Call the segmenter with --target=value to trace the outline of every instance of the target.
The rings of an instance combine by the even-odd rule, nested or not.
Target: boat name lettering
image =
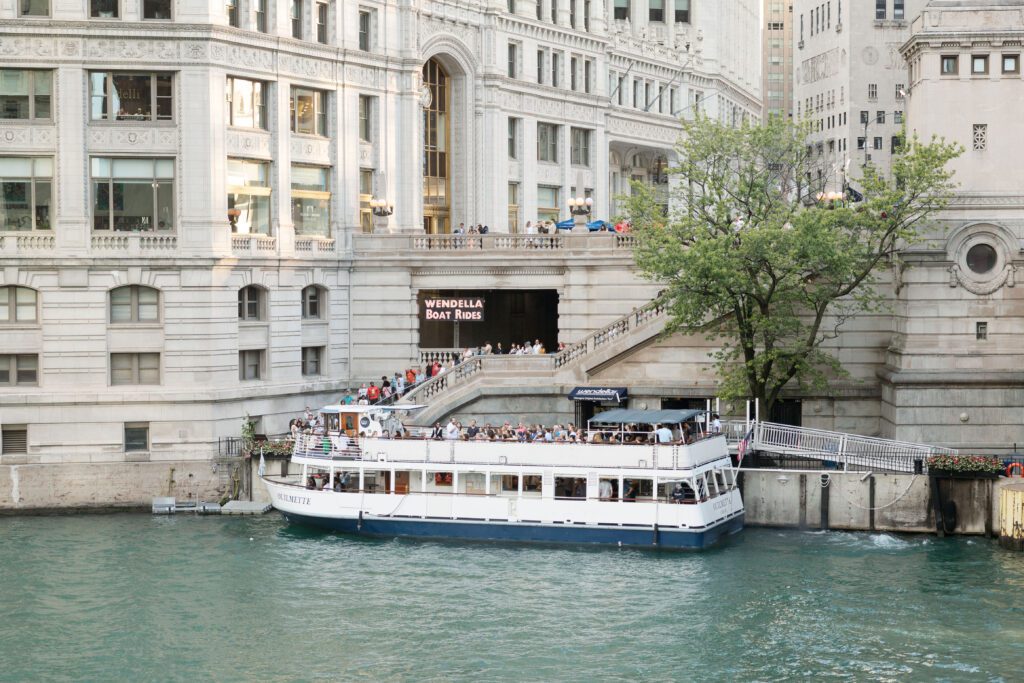
[[[729,507],[729,499],[722,499],[721,500],[715,501],[712,506],[714,510],[720,510],[725,509]]]
[[[310,498],[305,496],[299,496],[282,493],[277,494],[278,499],[287,502],[305,505],[309,505],[310,501]]]

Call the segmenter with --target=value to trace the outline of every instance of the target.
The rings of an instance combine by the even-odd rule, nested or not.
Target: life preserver
[[[1018,462],[1011,462],[1006,468],[1006,476],[1011,477],[1015,476],[1012,473],[1015,469],[1020,476],[1024,476],[1024,463]]]

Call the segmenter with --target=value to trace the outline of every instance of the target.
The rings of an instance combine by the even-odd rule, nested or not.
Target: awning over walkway
[[[705,410],[646,410],[624,409],[613,409],[599,414],[591,418],[590,422],[602,424],[625,424],[629,423],[646,424],[678,424],[704,414]]]
[[[594,402],[608,401],[623,402],[628,396],[628,392],[627,388],[621,387],[576,387],[569,393],[569,398],[573,400],[586,401],[596,401]]]

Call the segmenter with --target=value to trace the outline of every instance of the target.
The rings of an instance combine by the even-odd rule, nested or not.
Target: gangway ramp
[[[853,434],[767,422],[751,422],[740,438],[752,431],[750,450],[761,452],[833,463],[842,469],[921,473],[927,472],[929,456],[944,455],[957,455],[957,450],[938,446],[857,435]],[[733,423],[729,432],[735,435],[738,431]]]

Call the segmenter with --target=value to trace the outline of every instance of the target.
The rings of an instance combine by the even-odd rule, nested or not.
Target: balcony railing
[[[327,238],[296,238],[295,243],[295,254],[302,255],[332,254],[335,250],[335,240]]]
[[[610,232],[596,232],[587,234],[565,233],[542,235],[511,234],[501,233],[482,235],[465,235],[381,234],[358,234],[353,237],[354,252],[359,255],[392,254],[408,254],[427,255],[436,253],[471,258],[482,253],[498,256],[514,252],[529,254],[539,252],[565,253],[569,252],[604,253],[617,256],[633,250],[634,236]]]
[[[236,234],[231,236],[232,251],[237,255],[262,256],[270,256],[276,253],[277,249],[277,241],[275,237],[265,235],[249,234]]]

